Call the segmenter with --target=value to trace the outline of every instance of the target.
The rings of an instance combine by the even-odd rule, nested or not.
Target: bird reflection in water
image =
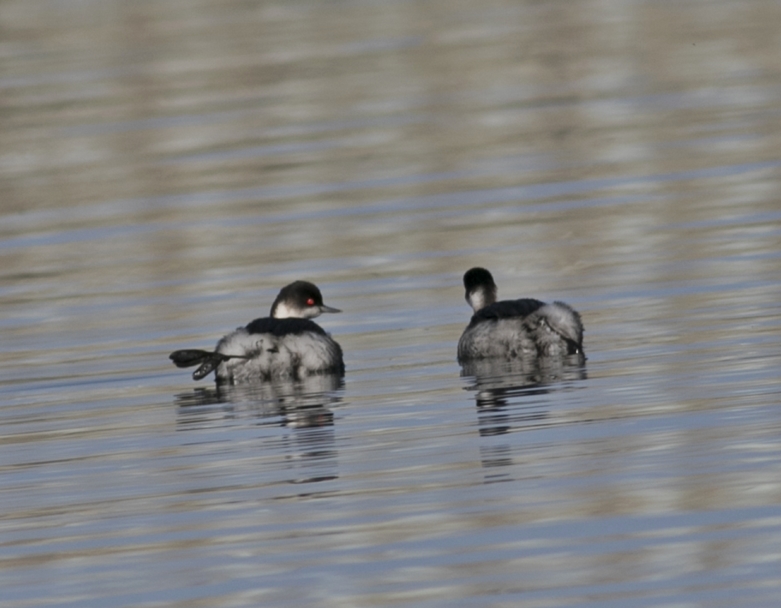
[[[486,440],[480,444],[482,466],[487,469],[486,482],[511,481],[510,473],[496,468],[519,463],[512,457],[520,449],[508,442],[498,443],[489,439],[545,425],[549,415],[550,401],[545,397],[554,392],[571,388],[572,382],[586,379],[585,356],[581,353],[566,356],[542,357],[537,356],[519,357],[508,360],[492,358],[463,362],[461,376],[470,380],[464,390],[474,391],[478,417],[479,435]]]
[[[240,385],[217,385],[207,388],[201,387],[176,395],[176,402],[179,426],[202,426],[246,416],[262,419],[269,419],[269,423],[294,428],[329,426],[333,424],[333,415],[328,407],[342,400],[339,393],[343,386],[343,378],[334,374],[318,374],[295,380],[284,379]]]
[[[245,426],[248,419],[256,426],[289,429],[285,433],[273,432],[267,439],[266,448],[275,447],[284,454],[286,468],[295,473],[287,480],[291,483],[307,483],[337,479],[334,416],[331,407],[342,401],[343,377],[333,374],[317,374],[298,380],[275,380],[270,382],[236,385],[217,385],[213,387],[201,387],[176,395],[178,429],[192,431],[231,426]]]

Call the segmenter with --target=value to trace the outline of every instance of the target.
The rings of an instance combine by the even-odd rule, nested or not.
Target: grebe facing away
[[[243,383],[276,378],[301,378],[311,374],[322,373],[345,374],[341,347],[321,327],[311,320],[323,313],[337,313],[342,311],[325,305],[320,291],[314,284],[304,281],[296,281],[282,289],[272,305],[269,317],[256,319],[244,327],[239,328],[221,339],[213,352],[193,349],[177,350],[169,356],[177,367],[201,366],[193,373],[193,379],[199,380],[215,370],[217,383]]]
[[[489,358],[502,358],[509,359],[531,355],[544,356],[565,355],[582,353],[583,328],[579,314],[568,305],[559,301],[549,304],[533,299],[496,301],[497,287],[490,272],[483,268],[472,268],[464,274],[465,298],[475,312],[458,343],[458,362]]]

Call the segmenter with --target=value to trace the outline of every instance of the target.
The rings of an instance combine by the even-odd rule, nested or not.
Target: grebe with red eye
[[[341,347],[321,327],[311,320],[323,313],[337,313],[342,311],[325,305],[320,291],[314,284],[304,281],[295,281],[282,289],[272,305],[269,317],[259,318],[227,335],[218,342],[214,351],[186,349],[173,352],[169,357],[177,367],[199,366],[193,374],[194,380],[200,380],[214,370],[217,384],[265,381],[274,378],[287,378],[296,379],[313,374],[322,373],[345,374]]]

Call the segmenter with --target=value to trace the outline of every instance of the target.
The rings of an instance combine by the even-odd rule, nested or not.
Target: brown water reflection
[[[471,3],[366,0],[274,2],[9,0],[0,3],[0,493],[0,589],[13,606],[489,606],[773,606],[777,601],[781,461],[779,403],[781,122],[778,103],[781,7],[776,1],[657,2],[618,0]],[[264,313],[281,285],[296,279],[314,280],[344,314],[322,322],[344,348],[347,372],[343,386],[266,386],[250,394],[219,394],[209,382],[193,384],[165,358],[183,344],[204,344]],[[461,275],[473,265],[489,266],[510,295],[571,302],[585,318],[588,368],[459,371],[454,348],[470,314],[462,299]]]

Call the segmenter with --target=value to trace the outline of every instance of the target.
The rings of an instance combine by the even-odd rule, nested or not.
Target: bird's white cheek
[[[475,312],[482,309],[485,305],[485,300],[482,293],[480,291],[476,291],[469,294],[468,301],[470,305]]]
[[[293,316],[292,312],[284,302],[278,304],[274,313],[274,318],[278,318],[281,319],[285,318],[289,318]]]

